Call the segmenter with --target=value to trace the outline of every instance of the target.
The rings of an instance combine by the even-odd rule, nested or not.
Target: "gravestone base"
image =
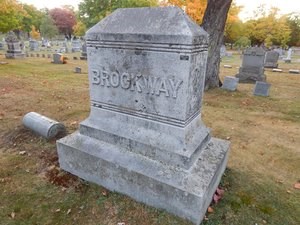
[[[7,59],[16,59],[25,58],[25,53],[6,53],[5,56]]]
[[[60,167],[65,170],[86,180],[103,186],[108,189],[114,191],[127,195],[138,201],[155,207],[164,209],[180,217],[188,219],[196,224],[200,224],[212,199],[214,193],[219,184],[222,175],[226,167],[229,149],[229,142],[218,139],[212,138],[197,157],[197,159],[190,169],[185,169],[161,163],[157,161],[106,142],[76,132],[56,142],[57,144]]]
[[[267,68],[278,68],[278,63],[267,62],[267,64],[266,62],[264,67]]]
[[[235,76],[235,77],[239,79],[239,83],[255,83],[257,81],[261,81],[265,82],[266,80],[266,76],[264,74],[258,75],[256,75],[252,73],[240,73]]]

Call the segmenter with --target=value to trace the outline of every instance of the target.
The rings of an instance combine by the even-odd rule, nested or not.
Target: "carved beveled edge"
[[[87,43],[87,47],[104,48],[124,49],[129,50],[144,50],[149,51],[170,52],[191,53],[196,53],[200,52],[207,51],[208,47],[208,44],[195,44],[191,45],[185,44],[179,44],[155,43],[133,42],[108,41],[91,40],[87,40],[86,43]]]
[[[101,109],[115,112],[129,115],[133,116],[158,122],[160,122],[171,125],[183,128],[184,127],[188,124],[196,117],[200,114],[200,110],[198,110],[188,118],[185,120],[181,120],[174,118],[155,114],[142,112],[137,110],[127,108],[118,106],[116,105],[104,103],[97,101],[91,100],[91,107],[93,107]]]

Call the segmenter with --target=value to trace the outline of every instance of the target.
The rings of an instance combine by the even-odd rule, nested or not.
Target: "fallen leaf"
[[[125,223],[123,222],[118,222],[117,225],[125,225]]]
[[[21,151],[20,150],[19,155],[25,155],[26,153],[26,151]]]
[[[290,194],[293,193],[289,190],[285,191]]]
[[[71,209],[68,209],[67,214],[67,215],[71,213]]]
[[[102,195],[104,196],[108,196],[108,191],[104,190],[106,191],[102,191]]]
[[[230,140],[232,138],[228,136],[227,138],[226,136],[226,140]]]
[[[214,194],[213,199],[214,203],[218,203],[221,198],[222,197],[216,194]]]
[[[209,213],[213,213],[214,211],[215,210],[211,207],[208,207],[207,212]]]
[[[262,220],[263,223],[266,224],[267,224],[267,221],[266,220]]]
[[[77,121],[74,121],[69,124],[71,125],[76,125],[77,123]]]
[[[11,216],[12,219],[16,218],[15,217],[15,212],[12,212],[10,216]]]
[[[300,183],[295,183],[294,186],[295,189],[300,189]]]
[[[55,212],[60,212],[61,210],[60,209],[56,209]]]

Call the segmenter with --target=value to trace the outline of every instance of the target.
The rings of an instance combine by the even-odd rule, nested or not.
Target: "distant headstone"
[[[80,52],[81,48],[81,44],[80,40],[76,39],[77,40],[73,40],[71,43],[72,47],[72,52]]]
[[[0,50],[4,50],[4,46],[3,42],[0,42]]]
[[[38,53],[37,52],[36,57],[40,57],[40,54]]]
[[[265,51],[261,48],[257,47],[253,47],[245,50],[243,56],[242,65],[239,69],[239,73],[235,76],[240,79],[239,80],[240,83],[254,83],[257,81],[264,81],[266,80],[266,76],[264,74],[264,67]]]
[[[292,49],[293,48],[289,48],[288,53],[287,51],[287,56],[284,60],[285,63],[291,63]]]
[[[87,49],[86,42],[84,42],[83,46],[82,44],[82,49],[80,59],[83,60],[87,60]]]
[[[47,54],[47,58],[51,58],[51,54]]]
[[[47,139],[51,139],[57,136],[66,132],[65,127],[63,124],[58,122],[54,120],[39,114],[35,112],[31,112],[26,114],[23,118],[23,125],[37,134]]]
[[[38,43],[36,40],[30,40],[29,43],[29,47],[31,51],[38,51],[39,44]]]
[[[64,56],[62,54],[58,53],[54,53],[53,55],[53,59],[52,63],[57,64],[64,64]]]
[[[236,91],[239,80],[238,78],[230,76],[225,76],[224,83],[223,81],[222,89],[223,89],[231,91]]]
[[[30,57],[34,57],[35,55],[31,53],[30,56]]]
[[[271,84],[265,82],[257,81],[255,85],[253,94],[257,96],[269,96],[269,91]]]
[[[42,57],[45,58],[46,57],[45,54],[42,54]]]
[[[73,72],[77,73],[81,73],[81,67],[75,67],[75,71]]]
[[[300,72],[299,70],[295,69],[289,69],[289,73],[299,74]]]
[[[20,41],[18,39],[14,33],[14,32],[10,31],[5,39],[5,40],[7,44],[8,50],[7,48],[7,53],[5,54],[6,58],[13,58],[11,59],[19,58],[23,58],[25,57],[25,53],[22,52],[21,45]]]
[[[264,67],[267,68],[277,68],[278,66],[279,53],[273,50],[271,51],[266,52],[265,61]]]
[[[91,108],[90,116],[80,124],[79,131],[57,141],[57,145],[60,167],[86,180],[102,185],[108,189],[120,192],[149,205],[164,209],[199,225],[212,199],[226,166],[228,156],[229,142],[211,137],[210,131],[201,120],[201,109],[208,51],[208,34],[185,14],[182,9],[175,7],[117,9],[89,30],[86,34]]]
[[[226,46],[224,45],[222,45],[220,49],[220,57],[222,58],[226,56]]]
[[[73,60],[77,60],[78,58],[75,56],[73,56]]]

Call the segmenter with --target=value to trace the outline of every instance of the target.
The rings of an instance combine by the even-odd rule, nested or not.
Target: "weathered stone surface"
[[[53,55],[53,59],[52,63],[57,64],[63,64],[64,59],[63,61],[63,55],[59,53],[54,53]]]
[[[26,114],[23,118],[23,125],[37,134],[47,139],[51,139],[61,134],[65,133],[65,128],[63,124],[58,122],[54,120],[39,114],[35,112],[31,112]]]
[[[71,43],[72,47],[71,51],[72,49],[72,52],[79,52],[81,49],[81,44],[80,40],[76,39],[77,40],[73,40]]]
[[[229,76],[225,76],[224,83],[223,81],[222,89],[228,90],[231,91],[236,91],[239,80],[238,78]]]
[[[201,107],[206,67],[208,35],[180,9],[175,7],[157,8],[119,9],[90,29],[86,35],[91,108],[90,116],[80,124],[79,131],[57,142],[60,165],[64,169],[87,180],[97,183],[115,191],[121,192],[147,204],[161,208],[199,224],[204,215],[225,168],[229,149],[229,142],[211,139],[210,131],[201,121]]]
[[[271,84],[265,82],[261,82],[257,81],[255,85],[253,94],[257,96],[269,96],[269,91]]]
[[[240,79],[239,80],[240,83],[254,83],[257,81],[264,81],[266,80],[266,76],[264,74],[264,67],[265,51],[261,48],[255,47],[245,49],[243,57],[242,65],[239,69],[239,73],[235,76]]]
[[[273,50],[274,51],[269,51],[266,53],[264,67],[267,68],[277,68],[278,66],[279,53],[278,52]]]
[[[30,40],[29,42],[29,46],[31,51],[38,51],[39,49],[39,43],[35,40]]]

